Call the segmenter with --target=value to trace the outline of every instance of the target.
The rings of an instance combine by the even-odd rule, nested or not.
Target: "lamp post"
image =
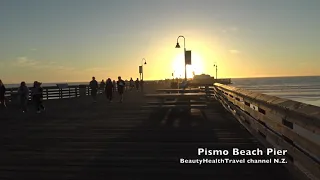
[[[185,41],[185,37],[183,36],[178,36],[177,41],[176,48],[180,48],[179,42],[179,38],[183,38],[184,40],[184,56],[186,53]],[[186,64],[186,60],[185,62],[185,81],[187,81],[187,77]]]
[[[142,74],[141,80],[143,81],[143,65],[146,65],[147,63],[145,58],[142,58],[141,64],[142,70],[141,74]],[[143,64],[143,62],[144,62],[144,63]]]
[[[217,72],[218,68],[217,70],[218,66],[216,62],[215,61],[214,66],[216,70],[216,79],[218,79],[217,76]]]

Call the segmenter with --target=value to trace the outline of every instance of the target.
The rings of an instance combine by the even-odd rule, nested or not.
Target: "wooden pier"
[[[119,103],[117,95],[112,103],[108,102],[103,94],[99,95],[98,102],[94,104],[90,96],[79,96],[75,98],[61,99],[45,101],[46,111],[37,115],[30,105],[28,113],[23,113],[9,104],[8,109],[1,110],[0,133],[0,179],[67,180],[131,179],[162,179],[166,178],[185,179],[217,179],[226,180],[231,179],[262,180],[317,179],[319,174],[319,162],[315,156],[319,155],[317,139],[299,139],[291,133],[293,144],[300,143],[301,149],[292,149],[276,137],[289,134],[289,130],[277,126],[280,134],[271,136],[269,131],[253,121],[257,116],[262,120],[267,121],[261,114],[266,114],[275,103],[269,103],[268,109],[262,108],[264,104],[260,102],[261,107],[257,107],[257,112],[262,113],[254,115],[253,111],[246,109],[248,113],[240,114],[239,109],[253,106],[256,99],[249,100],[243,96],[244,92],[236,94],[233,89],[227,86],[217,84],[210,91],[214,95],[208,104],[208,108],[201,110],[192,110],[187,113],[178,110],[162,109],[148,109],[142,108],[148,103],[144,93],[133,91],[125,92],[124,103]],[[275,158],[270,156],[246,156],[238,157],[230,155],[198,156],[198,148],[203,148],[230,151],[234,148],[253,150],[259,148],[274,147],[288,149],[290,156],[286,156],[287,164],[281,164],[267,163],[263,164],[245,163],[241,164],[225,163],[190,164],[180,163],[184,159],[257,159],[264,159]],[[309,108],[312,115],[310,122],[314,122],[314,126],[308,126],[306,121],[304,127],[312,131],[315,135],[319,135],[318,122],[315,117],[319,117],[315,110]],[[155,93],[157,89],[166,88],[154,85],[145,86],[145,93]],[[302,122],[288,117],[283,124],[291,124],[287,122]],[[303,151],[309,152],[308,156],[300,153]],[[269,139],[274,140],[275,144],[270,143]],[[300,168],[305,168],[304,173]],[[307,118],[300,114],[301,118]],[[271,123],[265,122],[266,126]]]

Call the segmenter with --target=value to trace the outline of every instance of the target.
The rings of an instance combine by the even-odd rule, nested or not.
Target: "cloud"
[[[235,54],[239,54],[241,52],[238,50],[229,50],[230,53]]]
[[[85,69],[85,71],[93,72],[100,73],[106,73],[111,71],[107,68],[95,67],[94,67],[92,68]]]
[[[14,63],[15,66],[20,66],[24,67],[35,66],[39,64],[39,62],[35,60],[28,59],[27,57],[18,57],[16,61]]]
[[[229,28],[225,28],[221,29],[221,32],[225,33],[229,33],[238,32],[239,30],[239,28],[235,27],[231,27]]]
[[[39,49],[33,48],[31,49],[29,50],[31,51],[37,51]]]
[[[236,27],[232,27],[228,29],[230,30],[228,31],[237,32],[238,30],[238,28]]]
[[[61,66],[58,66],[56,67],[54,66],[52,67],[58,70],[68,71],[72,71],[76,69],[72,67]]]
[[[18,57],[13,63],[14,66],[23,67],[27,67],[37,69],[57,70],[62,71],[60,70],[67,71],[72,71],[76,69],[72,67],[70,67],[60,65],[53,61],[48,62],[35,60],[31,59],[30,59],[27,57]]]

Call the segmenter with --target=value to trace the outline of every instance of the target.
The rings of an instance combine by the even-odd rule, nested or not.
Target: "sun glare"
[[[191,78],[193,77],[193,73],[198,74],[202,74],[204,69],[203,65],[203,61],[200,55],[197,54],[193,52],[192,53],[191,57],[192,55],[191,65],[187,65],[187,78]],[[179,77],[183,78],[185,77],[184,58],[184,54],[182,53],[178,55],[177,55],[172,64],[172,73],[174,73],[174,78],[179,78]]]

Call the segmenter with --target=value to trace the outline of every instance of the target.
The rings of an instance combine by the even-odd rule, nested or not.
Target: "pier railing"
[[[310,105],[290,100],[254,92],[230,86],[215,83],[212,89],[215,94],[216,99],[220,101],[222,105],[234,115],[242,125],[246,127],[255,137],[276,148],[288,150],[287,159],[291,160],[289,163],[303,172],[311,179],[320,179],[320,107]]]
[[[83,96],[86,96],[90,94],[90,89],[88,85],[80,85],[60,86],[56,85],[58,86],[53,86],[43,87],[43,100],[63,99],[72,98]],[[18,100],[18,88],[7,88],[6,95],[5,93],[6,98],[9,102],[13,102]],[[31,88],[29,88],[29,100],[31,100]],[[100,89],[98,93],[99,93],[103,92]]]

